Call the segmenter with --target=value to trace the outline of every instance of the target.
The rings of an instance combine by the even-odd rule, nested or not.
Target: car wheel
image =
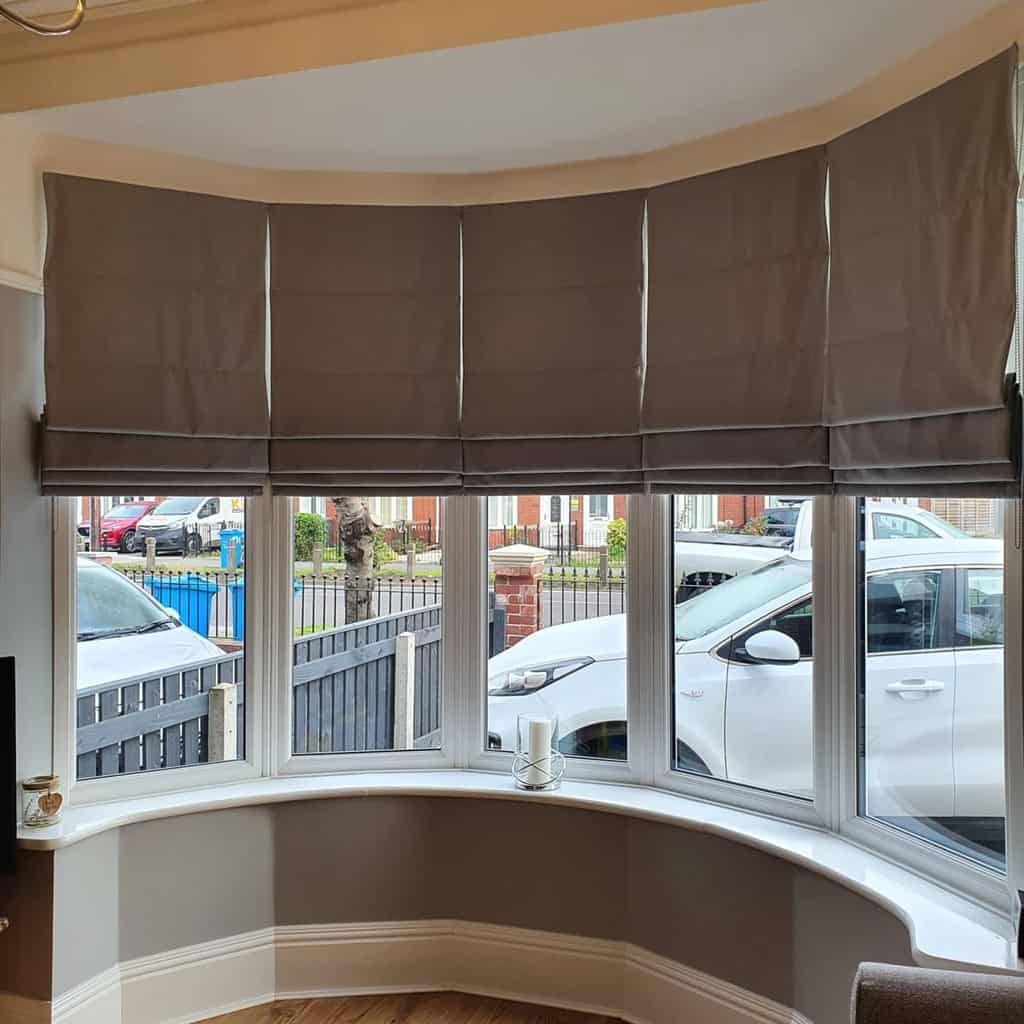
[[[134,553],[136,549],[136,535],[134,530],[130,529],[125,531],[122,535],[120,543],[120,549],[122,553]]]
[[[196,557],[201,554],[203,546],[201,537],[197,534],[192,534],[187,537],[185,547],[185,555],[188,557]]]
[[[712,775],[706,764],[693,749],[681,740],[677,740],[677,748],[675,769],[707,776]]]
[[[562,737],[558,743],[558,749],[563,755],[623,760],[627,758],[626,722],[603,722],[588,726]]]

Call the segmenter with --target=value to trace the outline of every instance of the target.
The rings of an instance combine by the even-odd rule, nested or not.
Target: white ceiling
[[[269,169],[434,172],[470,172],[580,160],[650,150],[799,109],[838,95],[1000,3],[990,0],[765,0],[751,4],[351,65],[7,116],[59,134],[119,143]]]

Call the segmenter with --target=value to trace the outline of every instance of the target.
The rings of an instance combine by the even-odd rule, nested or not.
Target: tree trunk
[[[374,537],[377,527],[369,513],[366,498],[360,497],[333,497],[337,513],[339,543],[343,549],[346,568],[345,593],[345,620],[347,624],[363,621],[375,617],[374,603],[373,566]]]

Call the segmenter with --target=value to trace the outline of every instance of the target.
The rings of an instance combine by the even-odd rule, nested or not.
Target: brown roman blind
[[[1015,494],[1019,475],[1019,402],[1016,382],[1005,378],[1015,316],[1015,242],[1017,185],[1011,91],[1018,56],[1015,47],[905,105],[829,143],[832,258],[825,414],[831,428],[830,453],[837,491],[855,493],[968,491]]]
[[[260,490],[267,473],[268,408],[265,371],[266,331],[266,213],[263,204],[46,173],[44,182],[49,227],[44,277],[46,401],[42,478],[44,493],[123,493],[128,487],[148,493],[194,490],[242,495]]]
[[[463,389],[461,427],[466,490],[501,493],[570,489],[574,493],[638,490],[642,486],[639,423],[642,366],[643,230],[644,193],[623,193],[472,207],[463,210]]]
[[[822,419],[828,251],[825,221],[825,150],[818,147],[713,173],[651,189],[648,199],[649,294],[646,374],[642,414],[645,483],[656,491],[749,489],[812,492],[830,487],[827,435]]]
[[[288,494],[342,493],[353,488],[372,494],[446,493],[462,486],[462,455],[459,437],[460,364],[459,281],[460,211],[456,208],[272,205],[270,211],[272,356],[271,361],[272,420],[271,473],[274,492]]]

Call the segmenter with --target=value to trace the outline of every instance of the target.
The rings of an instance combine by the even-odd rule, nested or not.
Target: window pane
[[[626,496],[521,495],[488,497],[488,748],[514,751],[517,717],[522,714],[541,714],[558,720],[558,747],[565,755],[623,760],[627,754],[626,667]]]
[[[673,502],[673,563],[674,767],[679,770],[808,798],[813,794],[812,721],[813,613],[810,537],[813,501],[796,496],[767,505],[763,495],[678,495]]]
[[[341,497],[325,499],[322,515],[297,511],[307,506],[307,499],[295,498],[292,592],[292,752],[297,755],[434,748],[440,747],[442,616],[442,545],[440,529],[444,500],[438,497]]]
[[[238,497],[154,496],[117,500],[89,497],[75,499],[78,518],[74,585],[77,617],[76,742],[78,779],[135,773],[245,757],[245,499]]]
[[[1003,552],[1000,534],[1005,504],[997,499],[945,499],[865,500],[860,522],[864,543],[861,666],[862,739],[859,766],[861,813],[1001,869],[1005,862],[1003,758]]]

